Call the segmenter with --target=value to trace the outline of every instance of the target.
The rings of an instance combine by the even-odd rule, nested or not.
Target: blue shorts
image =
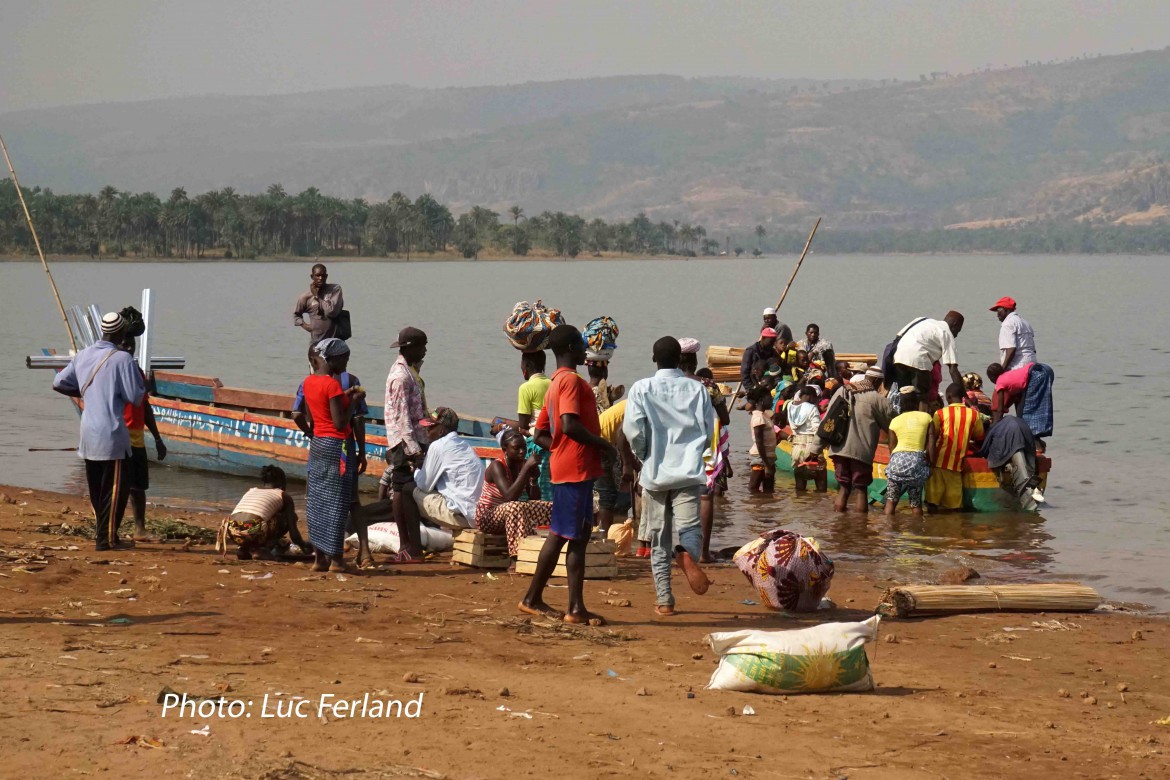
[[[570,540],[587,539],[592,532],[594,515],[593,504],[593,480],[583,482],[554,484],[550,528],[551,533]]]

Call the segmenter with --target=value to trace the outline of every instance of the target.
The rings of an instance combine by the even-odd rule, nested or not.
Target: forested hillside
[[[1170,50],[958,75],[934,74],[902,83],[842,83],[636,77],[455,90],[424,90],[394,87],[257,98],[203,98],[30,111],[0,116],[0,130],[9,141],[26,184],[94,194],[103,186],[165,193],[174,188],[262,193],[274,182],[295,193],[312,187],[340,198],[382,202],[398,191],[413,199],[427,193],[457,214],[477,205],[501,213],[516,203],[530,212],[575,213],[586,219],[627,219],[643,211],[652,223],[686,222],[748,234],[758,223],[774,234],[806,225],[818,215],[834,230],[935,230],[951,226],[1008,228],[1037,221],[1158,224],[1170,218]]]

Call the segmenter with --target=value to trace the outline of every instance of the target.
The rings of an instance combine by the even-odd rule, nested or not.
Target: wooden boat
[[[292,477],[305,479],[310,442],[292,420],[293,395],[225,387],[217,378],[160,371],[154,371],[154,389],[150,401],[158,427],[166,442],[168,451],[166,463],[208,471],[254,476],[264,464],[277,463]],[[372,405],[365,422],[367,471],[362,480],[363,485],[373,487],[385,468],[386,436],[382,410]],[[466,437],[481,457],[488,461],[499,456],[499,445],[490,432],[492,420],[461,416],[458,434]]]
[[[151,292],[144,290],[142,307],[147,325],[145,336],[140,339],[137,360],[154,387],[149,398],[159,431],[167,443],[167,464],[207,471],[255,477],[263,465],[278,463],[291,478],[306,479],[309,441],[292,420],[294,395],[225,387],[218,378],[176,373],[161,368],[185,368],[185,358],[150,356],[149,351]],[[385,468],[386,438],[382,409],[372,405],[365,421],[367,470],[360,483],[366,487],[374,487]],[[74,307],[64,313],[74,343],[84,347],[95,343],[100,333],[100,314],[95,306]],[[494,421],[472,417],[461,417],[458,433],[466,438],[484,460],[497,459],[500,449],[490,430]],[[46,348],[41,356],[26,358],[27,368],[61,369],[69,360]],[[79,415],[82,407],[80,399],[71,399]],[[153,450],[153,441],[147,436],[147,447]]]
[[[962,475],[963,487],[963,508],[968,511],[1000,511],[1019,509],[1019,504],[1012,495],[1002,489],[996,477],[983,458],[966,457],[963,463]],[[884,491],[886,487],[885,471],[889,458],[889,450],[883,441],[878,446],[873,467],[873,481],[869,488],[869,499],[884,504]],[[793,471],[791,454],[793,445],[782,438],[776,449],[778,471]],[[1037,464],[1041,479],[1045,480],[1051,467],[1051,460],[1045,456],[1037,455]],[[837,488],[832,460],[827,458],[829,490]]]
[[[962,472],[964,499],[964,508],[975,511],[1000,511],[1020,508],[1013,496],[1002,489],[996,477],[983,458],[968,457],[964,459]],[[707,361],[718,381],[739,382],[739,367],[743,349],[713,346],[707,350]],[[884,502],[884,491],[886,487],[885,471],[889,457],[883,434],[874,458],[873,482],[868,490],[872,501]],[[776,450],[778,470],[792,472],[792,446],[782,435]],[[838,361],[860,364],[873,365],[876,361],[876,354],[851,353],[837,355]],[[1037,455],[1037,466],[1043,484],[1051,467],[1051,461],[1047,456]],[[832,460],[828,458],[828,479],[830,491],[837,488]]]

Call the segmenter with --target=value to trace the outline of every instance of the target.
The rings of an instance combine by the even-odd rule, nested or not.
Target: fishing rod
[[[779,300],[775,307],[778,313],[782,306],[797,274],[808,252],[817,230],[823,218],[818,218],[815,223],[807,239],[802,252],[783,290]],[[733,402],[739,395],[742,388],[743,379],[742,376],[731,397]]]
[[[0,147],[2,151],[20,202],[41,263],[47,275],[61,317],[66,329],[73,352],[77,352],[77,345],[72,329],[69,324],[59,292],[42,250],[31,216],[23,195],[21,186],[18,179],[2,137],[0,135]]]

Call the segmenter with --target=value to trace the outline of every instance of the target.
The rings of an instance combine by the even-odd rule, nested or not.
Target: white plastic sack
[[[368,526],[368,534],[371,553],[388,554],[396,554],[400,548],[398,529],[396,523],[375,523]],[[420,526],[421,540],[424,549],[431,552],[441,552],[451,550],[453,546],[453,537],[449,532],[424,526]],[[356,533],[346,537],[346,543],[355,547],[359,543]]]
[[[876,639],[880,618],[876,615],[863,622],[847,623],[828,623],[801,630],[775,631],[748,630],[710,634],[706,638],[713,651],[721,655],[720,661],[708,684],[709,689],[782,694],[870,691],[874,685],[864,645]]]

